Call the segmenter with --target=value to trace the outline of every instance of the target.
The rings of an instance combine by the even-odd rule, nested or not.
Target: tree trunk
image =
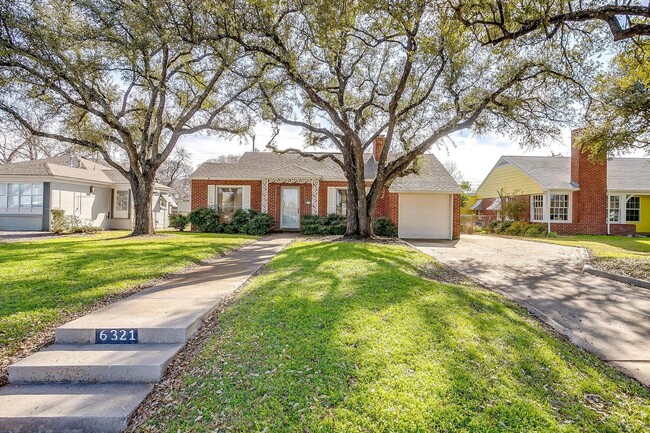
[[[135,218],[132,236],[151,235],[155,235],[152,209],[152,199],[153,193],[154,177],[145,175],[141,179],[134,175],[130,180],[132,191],[134,206]]]
[[[363,151],[360,144],[358,148],[351,151],[352,154],[349,159],[353,164],[346,164],[351,167],[345,172],[348,183],[348,196],[346,226],[346,237],[355,238],[369,238],[373,236],[372,219],[372,215],[374,211],[369,205],[370,201],[367,200],[365,188],[365,172]]]

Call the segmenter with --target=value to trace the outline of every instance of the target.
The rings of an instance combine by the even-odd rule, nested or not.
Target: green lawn
[[[615,236],[579,235],[547,239],[542,239],[543,241],[553,243],[570,246],[586,248],[591,252],[596,267],[613,272],[647,280],[650,280],[650,238]]]
[[[220,235],[173,232],[163,232],[160,236],[136,238],[127,237],[128,233],[111,231],[89,236],[76,236],[45,240],[0,244],[0,352],[0,356],[5,357],[15,352],[23,339],[33,336],[47,326],[60,320],[64,311],[77,312],[82,311],[106,296],[124,291],[146,281],[177,271],[186,266],[236,247],[248,241],[251,237],[235,235]]]
[[[435,276],[436,265],[429,257],[405,247],[360,243],[306,243],[293,244],[270,263],[265,273],[255,278],[236,302],[219,319],[219,331],[206,344],[190,370],[157,408],[142,431],[173,432],[445,432],[644,432],[650,431],[650,391],[570,344],[554,337],[526,313],[494,293],[474,286],[445,284],[421,277]]]

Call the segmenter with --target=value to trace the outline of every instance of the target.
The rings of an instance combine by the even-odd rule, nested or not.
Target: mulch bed
[[[600,258],[592,261],[592,265],[597,269],[646,281],[650,281],[650,265],[646,259],[618,258],[616,259]]]

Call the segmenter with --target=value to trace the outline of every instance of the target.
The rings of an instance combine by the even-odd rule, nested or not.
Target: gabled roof
[[[207,162],[200,165],[190,178],[195,179],[242,180],[255,180],[284,177],[293,178],[317,178],[325,180],[346,180],[341,167],[335,162],[328,158],[319,161],[293,154],[280,154],[269,152],[246,152],[236,162],[226,163],[213,163]],[[459,186],[433,154],[424,156],[421,173],[409,175],[395,180],[390,187],[391,191],[423,191],[461,193]],[[372,180],[376,176],[377,166],[373,154],[364,154],[366,179]],[[340,158],[341,154],[335,154]]]
[[[502,159],[509,162],[514,165],[546,189],[575,189],[579,186],[571,182],[571,159],[567,157],[535,156],[503,156]]]
[[[128,180],[114,168],[100,163],[76,156],[64,155],[60,156],[29,161],[24,161],[0,165],[0,177],[21,176],[26,176],[49,177],[79,181],[84,181],[95,184],[104,184],[110,186],[117,184],[129,184]],[[153,186],[159,190],[169,191],[170,188],[157,183]]]
[[[502,156],[494,168],[508,164],[512,164],[541,185],[546,190],[576,189],[580,186],[571,180],[571,157],[543,156]],[[615,191],[650,191],[650,158],[612,158],[607,161],[607,189]]]

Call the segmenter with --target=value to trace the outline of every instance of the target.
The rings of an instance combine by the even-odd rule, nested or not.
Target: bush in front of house
[[[542,224],[519,221],[506,221],[500,222],[494,221],[486,226],[486,231],[489,233],[510,235],[511,236],[539,237],[543,237],[547,236],[547,229],[546,225]]]
[[[306,235],[343,235],[346,231],[346,222],[345,217],[333,213],[326,216],[314,215],[304,215],[301,219],[301,234]]]
[[[80,217],[73,215],[65,216],[65,211],[61,209],[52,209],[51,212],[52,217],[50,227],[50,231],[57,234],[65,234],[76,233],[93,234],[103,230],[101,227],[93,225],[91,222],[83,222]]]
[[[375,220],[373,227],[375,235],[385,237],[397,237],[397,227],[392,221],[385,217],[380,217]]]
[[[207,208],[198,208],[190,212],[188,216],[187,215],[188,220],[192,225],[192,229],[199,232],[212,233],[220,233],[223,229],[219,221],[219,217],[218,213],[215,209]]]
[[[187,216],[179,214],[171,214],[169,217],[169,227],[175,228],[176,229],[182,232],[188,226],[189,222],[189,220]]]
[[[274,225],[274,220],[269,214],[265,213],[257,213],[251,217],[245,225],[240,228],[241,234],[252,235],[259,235],[257,236],[268,234],[272,229]]]

